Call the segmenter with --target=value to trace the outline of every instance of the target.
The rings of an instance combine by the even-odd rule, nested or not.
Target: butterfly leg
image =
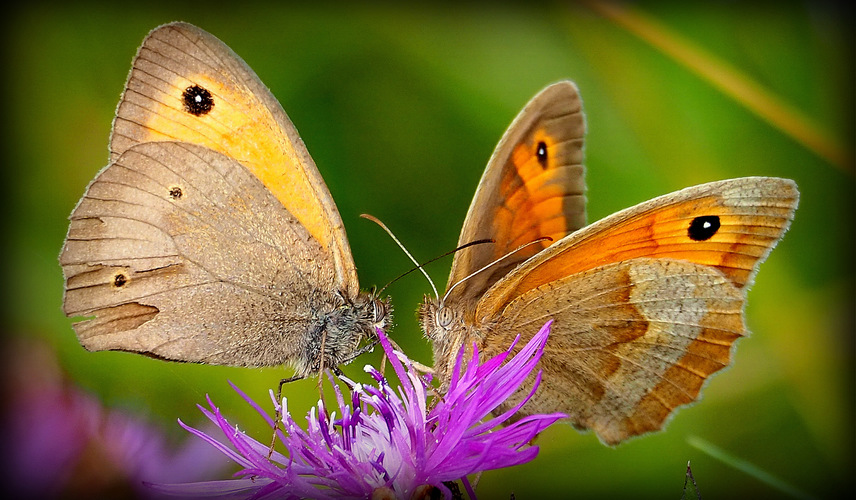
[[[276,400],[274,422],[272,440],[269,448],[268,459],[270,459],[274,450],[277,433],[279,430],[279,423],[282,417],[282,408],[281,404],[282,398],[282,392],[283,386],[291,382],[299,380],[305,377],[299,375],[294,375],[292,377],[281,379],[278,385],[276,396]]]
[[[320,354],[317,387],[323,401],[322,384],[322,378],[324,374],[325,368],[325,359],[327,335],[327,330],[324,328],[321,339]]]

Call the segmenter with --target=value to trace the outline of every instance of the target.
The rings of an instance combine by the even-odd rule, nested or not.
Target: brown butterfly
[[[476,346],[488,357],[507,349],[518,333],[524,343],[550,319],[555,321],[540,365],[544,378],[535,396],[522,408],[522,414],[563,411],[576,428],[593,430],[604,443],[613,445],[633,436],[660,429],[675,408],[695,401],[707,377],[729,364],[732,343],[747,333],[742,315],[747,291],[759,266],[786,231],[794,215],[799,195],[794,181],[767,177],[740,178],[695,186],[628,208],[585,227],[584,168],[582,164],[585,123],[580,97],[573,82],[561,82],[548,87],[532,99],[511,124],[487,165],[465,220],[458,244],[490,238],[496,243],[471,246],[456,253],[444,297],[427,297],[420,309],[421,328],[433,344],[435,371],[440,380],[448,384],[460,346]],[[498,410],[505,411],[530,391],[525,386]]]
[[[389,304],[359,290],[356,270],[341,218],[317,168],[283,109],[246,63],[217,38],[190,24],[174,23],[153,29],[139,48],[118,107],[111,135],[109,164],[95,177],[74,211],[60,260],[66,281],[63,311],[70,317],[88,317],[74,324],[80,343],[89,350],[125,350],[172,360],[246,366],[293,364],[299,377],[345,362],[356,355],[359,343],[388,322]]]

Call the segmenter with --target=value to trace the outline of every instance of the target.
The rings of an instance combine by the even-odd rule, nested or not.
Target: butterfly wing
[[[795,212],[799,195],[795,184],[792,180],[766,177],[746,177],[699,185],[657,198],[614,214],[588,226],[549,247],[507,275],[501,284],[488,291],[479,304],[477,316],[481,318],[495,316],[506,304],[530,290],[560,278],[603,265],[642,257],[684,260],[716,268],[730,279],[734,286],[741,289],[749,285],[760,264],[787,230]]]
[[[66,315],[91,317],[73,325],[83,346],[91,350],[129,350],[168,359],[231,365],[273,365],[295,360],[314,313],[322,312],[325,304],[315,291],[336,277],[332,266],[316,266],[313,259],[325,250],[245,166],[211,149],[187,143],[153,142],[133,146],[97,176],[72,214],[68,236],[59,260],[67,280],[64,308]]]
[[[517,332],[529,338],[551,317],[555,320],[541,365],[546,381],[524,412],[565,411],[577,427],[593,429],[604,443],[615,444],[632,436],[660,428],[675,408],[696,400],[707,377],[729,364],[732,343],[746,332],[743,315],[746,293],[759,266],[787,230],[798,203],[798,191],[793,181],[773,178],[742,178],[697,186],[661,197],[618,213],[565,238],[511,272],[485,295],[477,314],[493,327],[487,343],[487,355],[508,345]]]
[[[563,81],[545,88],[529,102],[511,124],[496,148],[481,179],[463,226],[458,245],[481,239],[493,239],[496,243],[476,245],[456,253],[449,279],[449,286],[522,245],[546,236],[557,240],[585,225],[584,168],[582,164],[585,124],[579,92],[572,82]],[[529,246],[458,286],[448,301],[454,302],[469,302],[478,297],[512,268],[550,244],[546,241]]]
[[[66,279],[65,314],[90,317],[74,325],[82,344],[91,350],[114,349],[133,351],[169,359],[233,365],[268,365],[292,362],[301,376],[348,359],[361,339],[384,321],[387,306],[359,292],[357,277],[341,218],[318,171],[282,108],[251,70],[236,54],[209,33],[184,23],[172,23],[153,30],[139,49],[118,107],[110,143],[110,162],[92,183],[71,216],[70,230],[60,258]]]
[[[604,443],[614,445],[632,436],[659,429],[676,407],[694,402],[707,378],[730,363],[730,353],[733,342],[746,333],[742,314],[746,295],[714,268],[677,260],[639,258],[586,271],[544,285],[523,295],[506,309],[496,331],[535,332],[549,319],[554,319],[551,337],[545,349],[540,367],[546,380],[523,409],[524,414],[563,411],[577,428],[594,430]],[[515,404],[523,394],[518,393],[504,404]]]
[[[187,23],[173,23],[154,29],[144,41],[135,58],[115,117],[110,144],[111,163],[136,144],[158,141],[177,141],[201,145],[235,159],[252,172],[287,210],[324,249],[323,257],[331,260],[336,269],[335,286],[355,297],[359,287],[355,268],[341,218],[326,186],[296,130],[278,102],[246,63],[227,46],[209,33]]]

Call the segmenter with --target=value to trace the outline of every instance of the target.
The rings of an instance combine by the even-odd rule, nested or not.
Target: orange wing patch
[[[214,57],[209,45],[223,44],[206,33],[191,27],[176,26],[154,31],[138,52],[118,109],[111,139],[111,162],[115,162],[123,152],[138,143],[162,141],[176,141],[201,145],[224,154],[240,162],[256,176],[324,248],[331,248],[333,233],[329,221],[338,219],[338,214],[325,213],[325,204],[333,204],[325,188],[316,186],[307,170],[315,171],[315,167],[290,122],[277,101],[266,88],[255,83],[256,77],[250,68],[236,57],[237,62]],[[224,44],[219,50],[229,50]]]
[[[796,188],[780,196],[770,196],[745,206],[715,194],[684,200],[679,200],[641,211],[642,206],[631,208],[632,214],[621,212],[588,228],[575,239],[547,256],[520,275],[513,286],[501,291],[502,297],[492,297],[491,302],[496,304],[505,303],[547,282],[607,264],[643,257],[677,259],[714,267],[724,273],[736,287],[742,288],[749,282],[759,263],[783,234],[792,218],[796,203]],[[706,216],[717,225],[707,235],[703,226],[694,234],[695,223]]]
[[[455,254],[448,283],[449,287],[485,266],[492,265],[458,286],[449,301],[467,301],[478,297],[522,262],[547,247],[549,242],[540,242],[513,254],[509,254],[521,246],[545,237],[556,240],[585,225],[585,186],[583,160],[585,121],[577,89],[571,82],[561,81],[546,88],[533,97],[515,118],[495,149],[476,191],[458,240],[459,245],[482,239],[493,239],[493,244],[475,246]]]
[[[557,241],[584,224],[584,220],[568,220],[568,214],[579,214],[584,218],[584,207],[568,211],[568,204],[584,203],[577,186],[570,182],[570,170],[583,168],[579,165],[571,165],[566,162],[568,155],[565,151],[569,146],[558,142],[543,129],[537,129],[528,140],[517,145],[511,154],[511,168],[507,168],[499,187],[503,204],[497,207],[493,224],[497,243],[494,254],[497,258],[522,245],[544,237]],[[530,257],[551,244],[549,240],[520,251],[517,255],[521,260]]]

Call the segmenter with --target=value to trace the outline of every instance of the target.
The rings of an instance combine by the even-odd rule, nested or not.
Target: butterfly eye
[[[374,323],[381,323],[385,319],[386,313],[386,309],[380,301],[376,299],[372,301]]]
[[[446,328],[452,323],[453,319],[453,314],[451,309],[445,307],[441,307],[437,310],[436,317],[436,321],[441,327]]]

